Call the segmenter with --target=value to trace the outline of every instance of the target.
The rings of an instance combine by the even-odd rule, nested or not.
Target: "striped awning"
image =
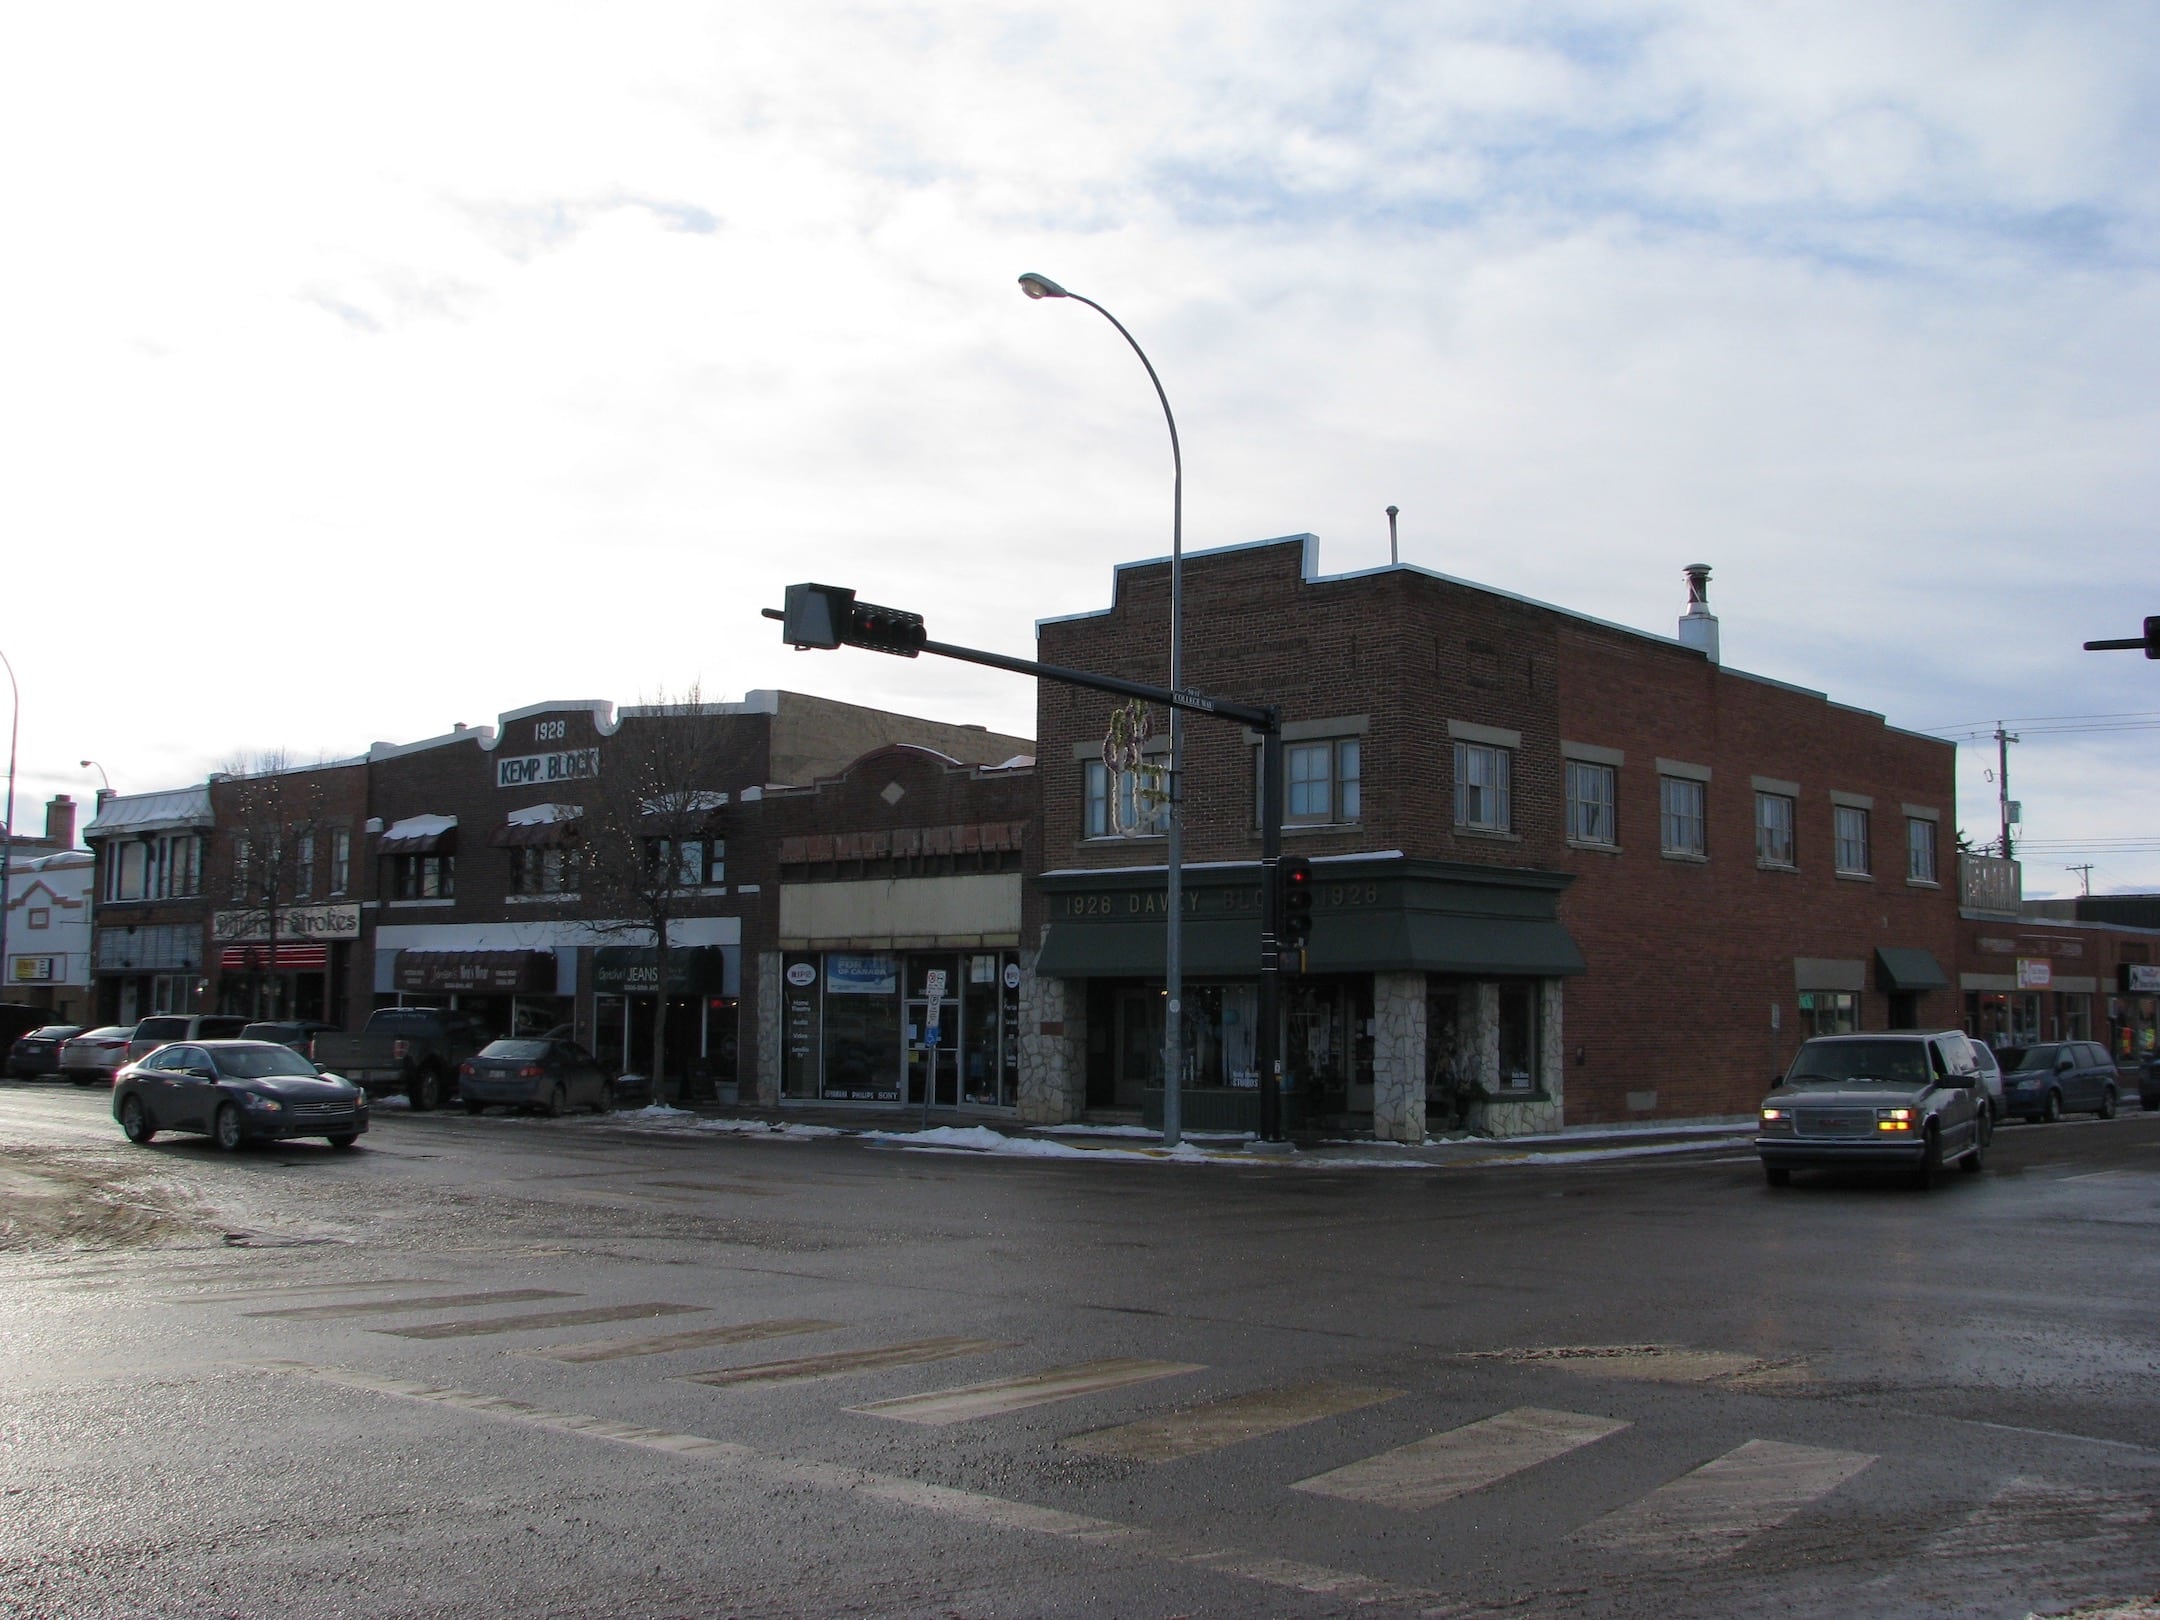
[[[288,943],[280,942],[275,953],[275,967],[277,972],[326,972],[329,965],[327,944],[296,942]],[[224,946],[219,955],[218,966],[224,972],[264,972],[272,969],[271,948],[264,941],[249,944]]]

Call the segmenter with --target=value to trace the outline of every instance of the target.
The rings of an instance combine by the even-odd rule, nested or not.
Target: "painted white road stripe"
[[[422,1310],[576,1297],[576,1293],[549,1289],[512,1289],[418,1297],[407,1299],[297,1307],[242,1313],[252,1318],[278,1318],[292,1320],[332,1320],[367,1315],[408,1313]]]
[[[1061,1443],[1066,1448],[1094,1455],[1154,1463],[1196,1455],[1398,1397],[1400,1389],[1317,1381],[1253,1392],[1074,1436]]]
[[[392,1288],[423,1286],[447,1286],[451,1280],[431,1278],[393,1278],[371,1281],[268,1284],[256,1287],[232,1288],[213,1294],[152,1296],[157,1303],[181,1305],[235,1303],[247,1303],[288,1295],[332,1293],[360,1293]]]
[[[763,1453],[749,1446],[556,1411],[464,1390],[291,1361],[264,1360],[244,1363],[352,1389],[435,1404],[540,1429],[736,1464],[776,1483],[791,1483],[846,1493],[989,1528],[1024,1531],[1234,1576],[1264,1586],[1362,1603],[1387,1603],[1435,1617],[1458,1612],[1459,1606],[1435,1593],[1366,1576],[1220,1545],[1204,1545],[1132,1525],[840,1465]]]
[[[1294,1483],[1292,1489],[1407,1511],[1421,1511],[1492,1484],[1630,1427],[1628,1422],[1592,1415],[1523,1406]]]
[[[954,1336],[945,1336],[918,1341],[755,1364],[684,1375],[681,1380],[719,1387],[815,1379],[857,1372],[907,1366],[1013,1347],[1010,1341],[990,1341]]]
[[[445,1321],[404,1327],[372,1330],[385,1335],[425,1340],[480,1336],[578,1326],[593,1326],[615,1321],[646,1320],[663,1316],[698,1313],[710,1308],[665,1302],[646,1302],[634,1304],[528,1314],[515,1316]]]
[[[1594,1546],[1653,1555],[1665,1564],[1704,1564],[1725,1555],[1846,1483],[1876,1460],[1873,1455],[1752,1439],[1746,1443],[1587,1526],[1572,1538]]]
[[[1006,1414],[1049,1403],[1205,1369],[1201,1365],[1129,1358],[1108,1358],[1011,1378],[845,1408],[851,1412],[930,1426],[941,1426]]]
[[[686,1330],[665,1334],[622,1339],[588,1341],[522,1350],[518,1354],[570,1363],[587,1363],[759,1340],[807,1333],[838,1330],[844,1325],[832,1320],[784,1318]]]

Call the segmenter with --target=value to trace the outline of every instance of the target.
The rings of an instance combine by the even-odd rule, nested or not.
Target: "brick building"
[[[1700,569],[1679,638],[1650,634],[1408,566],[1322,577],[1310,535],[1186,557],[1185,679],[1197,689],[1281,707],[1286,745],[1286,852],[1312,858],[1318,885],[1307,971],[1286,986],[1284,1036],[1291,1119],[1330,1120],[1411,1141],[1465,1114],[1497,1131],[1744,1113],[1807,1032],[1957,1022],[1961,1008],[1942,964],[1954,960],[1958,916],[1942,825],[1954,815],[1954,749],[1819,694],[1724,667]],[[1151,1107],[1161,1084],[1162,845],[1145,800],[1101,763],[1110,700],[1046,682],[1038,693],[1042,871],[1026,921],[1036,1022],[1022,1116],[1066,1119],[1089,1107]],[[1256,738],[1199,717],[1186,724],[1186,1121],[1238,1120],[1252,1065],[1259,913]],[[1039,625],[1039,658],[1159,682],[1167,649],[1167,562],[1121,566],[1109,609]]]
[[[2160,900],[2152,896],[2096,896],[2021,902],[2019,865],[1997,857],[1968,855],[1961,858],[1961,911],[1957,962],[1966,1029],[2000,1049],[2063,1040],[2095,1040],[2104,1043],[2127,1072],[2160,1049]]]
[[[100,792],[95,818],[82,832],[95,857],[92,953],[93,1015],[99,1022],[130,1024],[155,1012],[191,1012],[204,1010],[205,939],[210,906],[205,888],[205,860],[213,816],[208,784],[151,793],[123,795]]]

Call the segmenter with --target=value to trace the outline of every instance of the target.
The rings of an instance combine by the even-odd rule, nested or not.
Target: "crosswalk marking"
[[[1294,1483],[1294,1489],[1351,1501],[1368,1502],[1405,1511],[1420,1511],[1491,1484],[1630,1427],[1624,1420],[1531,1407],[1520,1407]]]
[[[1652,1344],[1646,1345],[1568,1346],[1533,1347],[1472,1353],[1463,1359],[1551,1365],[1583,1375],[1638,1381],[1691,1383],[1726,1378],[1763,1369],[1767,1364],[1757,1357],[1746,1353]]]
[[[1875,1461],[1874,1455],[1753,1439],[1585,1527],[1573,1539],[1608,1549],[1655,1554],[1664,1564],[1699,1565],[1727,1554],[1848,1481]]]
[[[1107,1358],[1016,1377],[846,1408],[852,1412],[930,1426],[940,1426],[1005,1414],[1043,1404],[1201,1370],[1200,1365],[1129,1358]]]
[[[214,1294],[154,1296],[157,1303],[181,1305],[241,1303],[290,1295],[330,1293],[364,1293],[390,1288],[447,1285],[451,1279],[425,1278],[393,1278],[368,1281],[265,1284],[257,1287],[233,1288]]]
[[[1151,1463],[1169,1461],[1213,1450],[1395,1398],[1403,1393],[1397,1389],[1319,1381],[1253,1392],[1070,1437],[1062,1446],[1089,1454]]]
[[[249,1317],[300,1320],[326,1320],[374,1314],[393,1314],[420,1310],[577,1297],[574,1292],[546,1289],[516,1289],[330,1305],[286,1308],[243,1313]]]
[[[912,1365],[1014,1347],[1011,1342],[947,1336],[859,1350],[775,1361],[685,1375],[680,1380],[716,1386],[725,1386],[816,1379],[850,1373]]]
[[[587,1363],[840,1329],[844,1324],[828,1320],[791,1318],[700,1328],[659,1335],[613,1340],[600,1340],[523,1350],[520,1354],[569,1363]]]
[[[499,1334],[550,1328],[595,1325],[607,1322],[702,1312],[706,1307],[657,1302],[527,1314],[516,1316],[437,1322],[401,1328],[376,1329],[381,1334],[424,1340]]]
[[[1967,1567],[1980,1563],[2024,1561],[2035,1547],[2046,1547],[2058,1569],[2068,1557],[2112,1556],[2112,1550],[2145,1539],[2159,1512],[2147,1495],[2130,1492],[2103,1492],[2020,1475],[2009,1480],[1986,1501],[1968,1512],[1961,1521],[1936,1535],[1923,1550],[1925,1556]]]

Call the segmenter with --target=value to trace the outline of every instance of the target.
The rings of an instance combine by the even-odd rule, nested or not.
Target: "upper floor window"
[[[656,871],[665,872],[673,885],[684,889],[724,885],[726,881],[725,839],[711,838],[672,840],[662,838],[649,841],[649,857]]]
[[[1795,832],[1795,800],[1787,795],[1759,791],[1756,795],[1756,838],[1758,863],[1789,868],[1796,865]]]
[[[1834,862],[1838,872],[1865,875],[1871,872],[1869,829],[1869,810],[1860,807],[1836,804],[1833,808],[1834,820]]]
[[[1454,744],[1455,776],[1454,825],[1474,831],[1506,832],[1512,830],[1510,797],[1511,749],[1501,746],[1458,740]]]
[[[559,894],[574,892],[578,889],[580,868],[576,850],[562,847],[512,847],[510,893],[524,895]]]
[[[350,887],[351,863],[351,831],[345,827],[332,830],[330,837],[328,884],[328,893],[333,896],[346,894]]]
[[[294,899],[303,900],[312,898],[315,878],[315,839],[313,833],[302,833],[295,841],[295,869],[293,875],[292,892]]]
[[[1706,785],[1701,781],[1669,776],[1660,776],[1661,846],[1665,854],[1698,857],[1706,856]]]
[[[195,896],[200,890],[203,839],[192,833],[175,833],[128,840],[109,846],[104,897],[109,901],[141,900]]]
[[[1361,739],[1353,737],[1286,744],[1284,751],[1285,777],[1285,822],[1308,824],[1354,823],[1361,819]]]
[[[391,871],[390,894],[397,900],[444,899],[454,897],[454,854],[415,854],[390,857]]]
[[[1616,774],[1613,766],[1572,760],[1566,763],[1567,836],[1570,841],[1611,847],[1617,844],[1615,807]]]
[[[1908,880],[1917,883],[1932,884],[1937,882],[1937,828],[1935,822],[1917,817],[1907,819]]]
[[[1161,835],[1168,831],[1170,809],[1166,768],[1145,763],[1130,771],[1113,772],[1100,761],[1089,761],[1085,767],[1083,803],[1083,837],[1098,838],[1122,835]]]

